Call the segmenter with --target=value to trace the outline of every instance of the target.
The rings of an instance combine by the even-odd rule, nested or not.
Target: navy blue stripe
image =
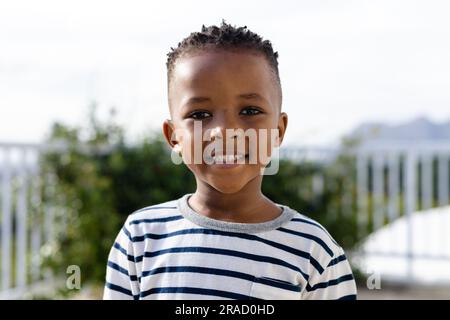
[[[312,287],[308,284],[306,288],[306,289],[308,292],[313,291],[317,289],[321,289],[326,288],[330,286],[336,285],[343,282],[353,280],[353,276],[352,274],[348,274],[332,280],[325,282],[319,283],[315,285]]]
[[[208,289],[192,287],[161,287],[159,288],[153,288],[147,291],[141,292],[140,297],[142,298],[152,294],[163,293],[183,293],[203,295],[207,295],[216,296],[234,299],[239,299],[243,300],[256,299],[246,295],[230,292],[220,290]]]
[[[145,207],[137,210],[132,213],[132,214],[140,212],[147,210],[164,209],[177,209],[176,205],[175,207],[159,206],[147,206],[149,207]]]
[[[307,252],[290,247],[270,240],[264,239],[254,235],[250,234],[234,232],[230,232],[213,229],[206,229],[196,228],[194,229],[186,229],[173,232],[165,234],[157,234],[147,233],[141,236],[137,236],[130,239],[133,242],[138,242],[143,241],[146,239],[162,239],[174,236],[186,234],[208,234],[235,237],[255,241],[261,242],[285,251],[296,255],[306,259],[315,267],[317,271],[321,274],[323,273],[324,269],[319,263],[316,259],[315,259]]]
[[[127,276],[129,276],[129,274],[127,270],[128,269],[123,268],[117,264],[111,261],[109,261],[107,262],[107,266],[108,266],[120,272],[121,273],[122,273]]]
[[[331,237],[326,229],[319,224],[315,222],[300,218],[294,218],[290,220],[304,223],[309,224],[315,226],[325,232],[325,234],[329,237],[331,241],[337,245],[338,245],[336,241]]]
[[[133,297],[134,300],[136,300],[140,297],[138,296],[133,296],[131,290],[126,289],[120,286],[107,282],[106,282],[105,286],[110,289],[118,292],[122,293],[131,297]]]
[[[125,234],[129,239],[131,242],[132,240],[132,238],[131,234],[125,226],[125,224],[122,229]]]
[[[183,219],[183,216],[181,215],[176,215],[178,216],[173,216],[161,218],[149,219],[142,219],[134,220],[129,222],[129,225],[135,224],[146,223],[156,223],[163,222],[174,221],[178,220]]]
[[[135,275],[132,275],[130,276],[127,269],[126,269],[111,261],[108,261],[107,266],[111,267],[112,269],[116,270],[125,275],[129,277],[131,281],[137,281],[138,279],[139,278]]]
[[[334,255],[333,251],[329,248],[323,240],[316,236],[309,234],[292,230],[281,227],[276,230],[300,236],[314,241],[320,245],[321,245],[324,250],[331,256],[329,257],[333,257]]]
[[[121,247],[119,243],[115,242],[113,246],[113,247],[117,249],[125,255],[128,256],[127,251],[122,247]]]
[[[144,255],[138,256],[128,260],[138,262],[142,261],[144,257],[149,258],[157,256],[164,254],[173,253],[182,253],[186,252],[205,253],[217,254],[222,255],[233,256],[260,262],[266,262],[286,267],[290,269],[299,272],[308,282],[309,276],[297,267],[282,260],[276,258],[270,257],[251,254],[243,252],[225,249],[212,248],[204,247],[177,247],[151,252],[144,252]]]
[[[348,295],[341,297],[338,299],[336,300],[357,300],[357,296],[353,294],[354,295]]]
[[[340,262],[343,261],[347,260],[346,256],[344,255],[346,254],[343,254],[331,260],[329,264],[328,263],[328,267],[335,265]]]
[[[127,251],[122,247],[121,247],[119,243],[115,242],[113,246],[123,254],[126,256],[129,261],[135,261],[133,255],[128,255]]]
[[[200,267],[188,266],[172,266],[170,267],[162,267],[158,268],[148,271],[143,272],[140,280],[144,277],[150,276],[155,274],[177,272],[192,272],[197,273],[219,275],[242,279],[249,281],[253,281],[263,283],[275,287],[291,291],[300,292],[300,287],[291,283],[276,279],[272,280],[268,279],[256,278],[249,274],[235,271],[213,268]]]
[[[301,286],[299,285],[295,285],[282,280],[275,279],[271,279],[266,277],[262,277],[258,278],[255,278],[255,282],[257,282],[274,287],[276,287],[291,291],[297,292],[301,292]]]

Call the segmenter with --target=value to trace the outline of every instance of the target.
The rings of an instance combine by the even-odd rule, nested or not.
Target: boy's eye
[[[189,117],[197,120],[202,119],[204,119],[211,116],[212,115],[208,112],[204,111],[198,111],[194,112],[193,111],[190,115],[189,113]]]
[[[241,112],[241,114],[246,115],[256,115],[262,113],[259,109],[252,107],[248,107],[244,109]]]

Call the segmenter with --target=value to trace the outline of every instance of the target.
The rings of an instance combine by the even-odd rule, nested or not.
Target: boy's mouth
[[[216,155],[214,154],[211,156],[205,156],[205,161],[206,159],[207,163],[214,164],[245,164],[247,159],[248,159],[248,154],[242,154],[224,155],[220,154]]]

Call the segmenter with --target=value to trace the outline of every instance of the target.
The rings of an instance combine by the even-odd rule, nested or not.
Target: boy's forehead
[[[179,58],[176,63],[176,74],[180,76],[193,76],[212,71],[219,68],[231,68],[231,71],[237,71],[242,68],[261,71],[266,69],[268,65],[264,57],[260,54],[249,51],[236,51],[214,50],[209,51],[201,51],[189,53]]]
[[[177,61],[172,75],[170,92],[172,103],[179,105],[182,104],[195,95],[213,95],[231,93],[243,93],[252,92],[257,93],[264,97],[267,101],[275,102],[276,90],[272,72],[268,63],[262,55],[248,52],[207,51],[189,55],[182,57]]]

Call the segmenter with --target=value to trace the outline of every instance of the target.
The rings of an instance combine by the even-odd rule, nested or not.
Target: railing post
[[[33,281],[39,280],[40,276],[40,267],[41,261],[40,257],[41,239],[41,224],[42,226],[41,217],[41,201],[40,190],[42,186],[39,174],[39,168],[37,165],[33,167],[32,174],[33,177],[31,193],[31,201],[33,209],[31,228],[31,277]]]
[[[439,201],[439,205],[442,206],[447,206],[449,203],[449,155],[445,153],[441,153],[443,154],[440,154],[438,162],[439,162],[438,169],[438,181]]]
[[[55,178],[53,173],[49,173],[46,178],[45,185],[46,185],[45,190],[48,199],[52,199],[52,201],[46,204],[44,208],[44,242],[52,247],[55,237],[55,227],[54,229],[55,215],[56,204],[54,201],[56,195],[55,192]]]
[[[324,185],[324,179],[323,175],[318,173],[319,174],[314,174],[312,177],[312,192],[314,196],[317,196],[322,194],[323,193]]]
[[[361,152],[358,152],[357,157],[357,229],[358,227],[359,238],[364,237],[367,233],[368,212],[367,191],[368,177],[367,156]]]
[[[398,216],[398,202],[399,180],[399,159],[397,153],[391,152],[389,156],[389,170],[388,177],[389,181],[388,188],[389,195],[388,206],[388,211],[389,223],[395,220]]]
[[[405,181],[405,213],[407,226],[406,227],[407,265],[407,274],[410,279],[413,275],[413,226],[412,215],[416,210],[417,192],[416,181],[416,177],[417,163],[416,154],[413,150],[409,150],[406,156],[405,175],[404,173]]]
[[[384,157],[381,152],[377,152],[372,159],[374,159],[372,168],[373,186],[373,230],[377,230],[383,226],[384,222],[384,172],[383,168],[384,166]]]
[[[2,283],[2,291],[9,289],[11,285],[11,240],[12,236],[11,201],[11,178],[10,155],[10,148],[4,148],[3,156],[3,169],[1,170],[2,176],[2,223],[1,227],[2,235]]]
[[[26,275],[27,265],[26,261],[27,227],[27,187],[28,183],[27,178],[26,149],[22,148],[22,159],[20,164],[20,168],[18,173],[19,183],[18,198],[17,200],[16,227],[16,286],[20,290],[24,290],[26,283]]]
[[[433,186],[432,155],[424,152],[421,157],[422,166],[421,175],[421,198],[422,206],[421,210],[425,210],[431,208],[432,206],[433,190]]]

